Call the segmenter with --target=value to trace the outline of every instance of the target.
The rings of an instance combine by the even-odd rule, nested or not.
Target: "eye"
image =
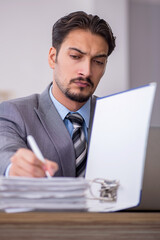
[[[76,55],[72,55],[74,54],[70,55],[71,58],[76,60],[80,59],[80,56]]]
[[[96,60],[92,60],[98,65],[104,65],[104,62],[100,61],[95,59]]]

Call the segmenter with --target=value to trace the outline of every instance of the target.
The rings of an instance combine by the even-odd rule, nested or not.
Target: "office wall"
[[[128,82],[127,47],[127,4],[127,0],[61,0],[0,0],[0,95],[6,96],[10,98],[25,96],[37,92],[41,92],[46,87],[48,83],[52,81],[52,71],[49,67],[47,58],[49,49],[51,45],[51,32],[53,23],[60,17],[73,11],[82,10],[95,14],[98,14],[106,19],[110,23],[117,38],[117,46],[115,52],[110,56],[106,72],[96,93],[101,96],[126,89],[128,86]]]
[[[129,61],[128,48],[129,50],[128,43],[129,45],[128,38],[128,0],[95,0],[94,8],[95,12],[107,21],[112,26],[113,32],[116,37],[116,46],[115,50],[110,57],[109,57],[105,75],[99,85],[99,87],[96,92],[98,96],[104,95],[121,91],[128,89],[129,85]]]
[[[157,82],[157,90],[154,104],[152,117],[151,122],[151,126],[160,126],[160,0],[130,0],[129,5],[129,42],[130,50],[129,48],[130,68],[130,87],[135,87],[153,82]]]

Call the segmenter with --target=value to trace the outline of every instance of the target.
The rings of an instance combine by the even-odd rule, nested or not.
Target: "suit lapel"
[[[42,124],[45,129],[55,148],[57,152],[58,161],[61,167],[63,176],[70,176],[74,177],[75,175],[75,161],[73,144],[70,136],[61,118],[53,104],[49,96],[49,91],[50,85],[40,96],[39,103],[39,107],[35,110]]]

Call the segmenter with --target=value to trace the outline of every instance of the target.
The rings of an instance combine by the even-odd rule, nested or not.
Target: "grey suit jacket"
[[[43,154],[45,158],[57,162],[59,166],[59,169],[55,175],[56,176],[62,176],[75,177],[75,157],[73,145],[72,140],[62,120],[50,98],[49,93],[50,84],[45,91],[41,94],[35,94],[28,97],[7,101],[0,104],[0,174],[3,175],[6,169],[10,162],[10,157],[20,148],[29,148],[28,144],[26,139],[28,135],[33,135]],[[91,128],[94,111],[95,103],[95,98],[93,95],[91,103],[91,114],[89,132],[89,137]]]

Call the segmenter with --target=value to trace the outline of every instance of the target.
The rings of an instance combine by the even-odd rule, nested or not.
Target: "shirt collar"
[[[49,92],[50,97],[58,112],[62,119],[63,120],[64,120],[66,116],[70,111],[71,110],[69,110],[59,102],[56,100],[52,93],[52,89],[53,85],[51,85]],[[90,111],[90,100],[91,102],[90,98],[77,112],[82,116],[86,124],[87,128],[89,128]]]

